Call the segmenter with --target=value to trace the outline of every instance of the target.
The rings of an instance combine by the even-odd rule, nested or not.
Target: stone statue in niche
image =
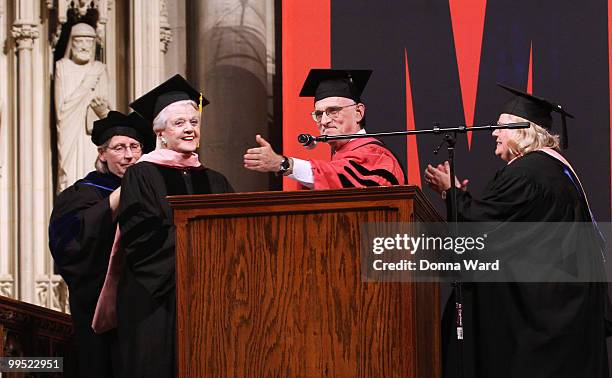
[[[96,30],[87,23],[78,23],[72,26],[64,57],[55,63],[55,99],[57,127],[58,153],[58,191],[62,191],[94,168],[94,164],[98,151],[91,141],[91,131],[95,120],[106,117],[110,109],[108,90],[108,76],[105,64],[95,60],[96,42]]]

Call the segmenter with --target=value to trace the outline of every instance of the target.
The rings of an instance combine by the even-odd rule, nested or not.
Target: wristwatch
[[[277,171],[277,175],[283,175],[288,171],[290,167],[290,163],[289,159],[285,156],[283,156],[283,159],[280,164],[279,170]]]

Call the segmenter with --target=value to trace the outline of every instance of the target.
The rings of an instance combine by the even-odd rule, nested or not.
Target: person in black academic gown
[[[229,182],[222,174],[204,166],[199,161],[196,152],[199,144],[200,132],[201,108],[209,103],[200,93],[196,91],[178,74],[133,102],[130,106],[153,124],[153,128],[159,139],[162,148],[144,156],[139,163],[129,168],[123,180],[118,219],[121,233],[121,244],[125,252],[126,263],[120,279],[117,294],[117,307],[118,335],[125,377],[173,377],[176,373],[176,303],[175,280],[175,228],[173,224],[173,212],[165,196],[172,195],[223,193],[234,192]]]
[[[455,308],[456,290],[449,301],[443,319],[444,377],[459,377],[458,367],[463,366],[463,377],[477,378],[570,377],[608,378],[605,316],[607,296],[605,278],[594,273],[580,283],[572,283],[547,276],[542,267],[555,268],[546,271],[571,272],[588,265],[601,274],[603,262],[597,226],[592,218],[585,195],[578,178],[568,162],[558,153],[559,138],[548,133],[552,125],[551,110],[570,116],[559,106],[542,99],[502,85],[513,94],[514,98],[504,106],[499,119],[500,124],[530,121],[530,128],[518,130],[494,130],[493,135],[496,141],[495,154],[508,163],[498,172],[479,198],[473,197],[466,189],[467,181],[454,180],[457,189],[457,206],[459,222],[494,222],[503,237],[495,241],[505,245],[502,253],[547,262],[532,271],[539,275],[535,283],[527,283],[530,279],[496,283],[462,283],[462,293],[464,337],[461,360],[457,346]],[[425,178],[430,187],[442,194],[451,188],[447,164],[427,167]],[[503,232],[519,222],[530,222],[530,228],[518,233]],[[567,232],[563,225],[584,225]],[[565,118],[563,118],[562,136],[565,144]]]
[[[106,118],[96,121],[93,126],[92,137],[93,143],[98,146],[98,157],[95,163],[96,170],[63,191],[57,198],[49,223],[49,246],[55,262],[57,271],[67,283],[69,290],[70,307],[75,333],[75,345],[78,355],[80,377],[108,377],[117,376],[117,357],[113,350],[116,346],[116,335],[114,331],[96,335],[91,328],[95,307],[106,273],[115,234],[116,224],[115,215],[118,208],[121,180],[127,167],[135,163],[142,154],[143,146],[145,152],[154,149],[155,137],[144,120],[134,112],[128,116],[112,110]]]

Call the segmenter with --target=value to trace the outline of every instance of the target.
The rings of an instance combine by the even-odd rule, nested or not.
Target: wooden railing
[[[64,373],[45,373],[44,377],[76,377],[77,366],[76,355],[72,349],[72,338],[73,332],[71,319],[69,315],[42,307],[0,296],[0,356],[5,357],[64,357]],[[28,377],[37,375],[19,373],[5,373],[4,377]]]

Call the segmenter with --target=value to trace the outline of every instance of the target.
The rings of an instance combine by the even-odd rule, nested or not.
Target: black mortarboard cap
[[[528,120],[551,131],[553,120],[550,112],[556,112],[560,114],[562,119],[562,127],[561,132],[562,146],[564,149],[568,147],[566,117],[574,118],[574,116],[565,111],[559,104],[553,103],[545,99],[535,96],[497,82],[497,85],[510,92],[516,96],[502,106],[501,113],[511,114]]]
[[[343,97],[352,99],[357,102],[361,101],[361,95],[372,73],[372,70],[354,70],[332,69],[311,69],[306,79],[300,92],[300,97],[314,97],[315,102],[328,97]]]
[[[166,81],[148,92],[132,102],[129,106],[139,113],[143,118],[152,123],[155,118],[164,108],[173,103],[184,100],[192,100],[199,104],[200,110],[210,102],[198,91],[193,88],[180,74],[177,74]]]
[[[106,118],[101,119],[94,122],[91,139],[96,146],[100,146],[115,135],[121,135],[130,137],[142,143],[144,152],[147,153],[155,149],[156,137],[152,130],[151,124],[134,112],[127,115],[117,111],[110,111]]]

